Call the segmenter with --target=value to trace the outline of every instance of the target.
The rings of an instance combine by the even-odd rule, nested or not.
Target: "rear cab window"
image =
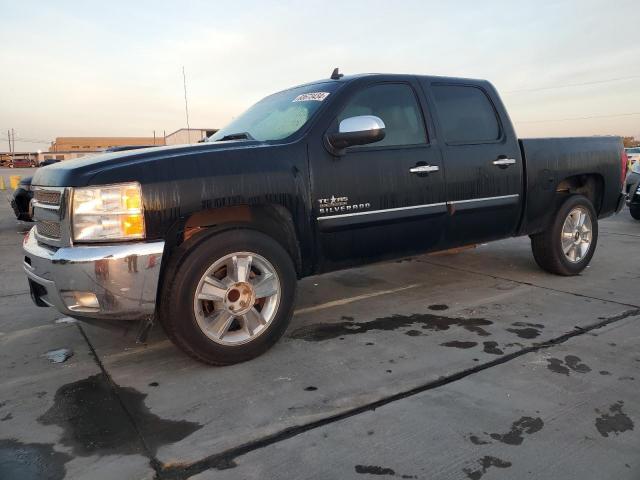
[[[432,85],[431,89],[433,94],[444,141],[448,144],[465,144],[486,143],[498,141],[501,137],[501,130],[499,121],[493,105],[484,91],[478,87],[462,85]]]

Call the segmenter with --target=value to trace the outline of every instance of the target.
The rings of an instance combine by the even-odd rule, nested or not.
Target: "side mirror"
[[[385,136],[385,124],[379,117],[370,115],[365,115],[346,118],[339,123],[339,131],[335,133],[330,133],[325,136],[327,146],[331,152],[336,155],[343,155],[345,149],[351,146],[370,144],[382,140]]]

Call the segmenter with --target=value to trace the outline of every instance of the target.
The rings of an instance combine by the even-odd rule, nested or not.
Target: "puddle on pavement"
[[[541,334],[541,330],[545,327],[541,324],[530,323],[524,322],[515,322],[511,324],[516,327],[522,327],[520,328],[506,328],[507,331],[515,334],[519,337],[525,339],[532,339],[537,337]]]
[[[578,373],[587,373],[591,371],[590,367],[583,363],[579,357],[572,355],[567,355],[563,360],[556,358],[547,358],[547,368],[553,372],[569,376],[571,371]]]
[[[392,476],[399,477],[405,479],[415,479],[419,477],[412,475],[404,475],[397,474],[394,470],[390,468],[373,465],[355,465],[355,472],[359,474],[381,476]]]
[[[449,307],[447,305],[443,304],[435,304],[427,306],[429,309],[435,311],[440,311],[447,310]]]
[[[544,424],[543,420],[537,416],[536,418],[524,416],[512,423],[510,431],[504,434],[496,433],[490,433],[484,432],[484,435],[486,435],[492,439],[508,445],[521,445],[524,440],[523,434],[529,435],[539,431],[543,428]],[[476,445],[485,445],[491,443],[490,441],[482,439],[477,435],[470,435],[469,440]]]
[[[51,350],[43,355],[52,363],[62,363],[66,361],[73,356],[74,352],[70,349],[63,348],[61,349]]]
[[[112,386],[102,373],[62,386],[56,392],[53,406],[37,420],[44,425],[57,425],[63,429],[61,444],[72,448],[75,455],[87,456],[94,454],[146,454],[136,431],[120,402],[124,404],[135,421],[153,456],[160,446],[179,441],[201,428],[201,424],[185,421],[176,421],[163,419],[150,412],[144,401],[147,395],[129,387]]]
[[[359,334],[374,330],[389,331],[418,326],[423,330],[430,331],[440,331],[447,330],[452,327],[460,327],[479,336],[489,336],[490,334],[483,328],[494,323],[483,318],[456,318],[424,313],[425,314],[397,315],[379,318],[366,322],[345,321],[334,323],[317,323],[301,327],[293,331],[288,337],[308,341],[320,341],[332,339],[347,335]],[[424,333],[417,330],[410,330],[411,336],[415,336],[419,333]]]
[[[468,349],[473,347],[477,345],[478,344],[477,342],[467,341],[449,341],[451,342],[447,342],[440,344],[442,346],[463,349]]]
[[[503,352],[504,353],[502,349],[498,348],[498,343],[494,341],[487,341],[482,343],[484,348],[483,351],[486,353],[496,355],[503,355]]]
[[[478,480],[487,472],[489,468],[494,467],[503,469],[511,467],[513,463],[491,456],[485,456],[477,461],[480,465],[480,467],[475,469],[469,468],[464,468],[463,471],[469,479],[474,480]]]
[[[62,480],[66,474],[65,464],[71,459],[70,455],[54,451],[53,445],[33,443],[24,444],[13,439],[2,439],[0,443],[0,479],[41,480]]]
[[[595,425],[602,437],[607,437],[611,434],[617,435],[626,431],[630,431],[634,429],[634,422],[622,410],[624,403],[623,401],[618,401],[609,407],[609,413],[602,413],[600,410],[596,409],[597,413],[601,414],[600,417],[596,418]]]

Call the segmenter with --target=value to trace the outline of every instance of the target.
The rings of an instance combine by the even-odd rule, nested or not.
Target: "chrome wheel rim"
[[[254,340],[268,329],[277,312],[281,295],[280,281],[274,266],[263,257],[251,252],[237,252],[225,256],[213,263],[202,276],[195,291],[194,300],[194,311],[197,323],[202,332],[215,343],[231,346],[245,344]]]
[[[562,249],[565,256],[571,263],[578,263],[588,254],[592,241],[592,222],[589,212],[583,207],[576,207],[570,211],[564,222],[562,230]]]

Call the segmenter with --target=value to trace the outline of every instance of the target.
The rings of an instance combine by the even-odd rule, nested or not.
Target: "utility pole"
[[[13,144],[12,150],[15,157],[15,132],[13,128],[11,129],[12,141],[12,146]]]
[[[153,131],[153,144],[155,147],[156,143],[156,133],[154,129]]]
[[[9,153],[13,153],[12,152],[11,135],[10,130],[7,130],[9,150]]]
[[[184,66],[182,67],[183,79],[184,92],[186,117],[188,136],[188,142],[190,145],[190,134],[189,115],[188,110],[187,95],[186,80],[186,76]]]

